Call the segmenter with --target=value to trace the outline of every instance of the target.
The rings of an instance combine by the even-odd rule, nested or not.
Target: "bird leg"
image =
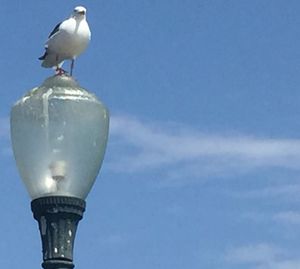
[[[60,75],[60,76],[65,74],[66,73],[67,73],[65,70],[57,66],[56,71],[56,75]]]
[[[56,68],[55,72],[56,70],[56,75],[60,75],[60,76],[65,74],[67,72],[61,68],[62,64],[59,63],[59,56],[60,55],[56,54]]]
[[[70,73],[71,77],[73,73],[74,63],[75,59],[72,59],[71,62]]]

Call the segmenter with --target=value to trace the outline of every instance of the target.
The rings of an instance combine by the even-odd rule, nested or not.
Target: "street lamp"
[[[38,221],[42,241],[43,255],[43,269],[62,269],[73,268],[73,246],[77,225],[85,210],[85,200],[96,178],[102,163],[108,138],[109,116],[108,110],[95,96],[79,86],[73,78],[66,75],[49,77],[40,87],[32,89],[14,105],[11,111],[11,135],[14,155],[19,172],[32,199],[31,206],[34,218]]]

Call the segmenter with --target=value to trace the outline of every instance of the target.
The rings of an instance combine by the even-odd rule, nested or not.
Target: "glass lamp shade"
[[[29,92],[14,105],[11,111],[11,135],[14,154],[19,172],[32,199],[47,196],[70,196],[85,199],[89,192],[97,176],[104,157],[108,137],[109,121],[109,113],[106,107],[92,94],[82,88],[70,76],[54,76],[49,78],[39,87],[35,88]]]

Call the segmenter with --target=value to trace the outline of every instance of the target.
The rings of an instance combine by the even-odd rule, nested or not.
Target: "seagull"
[[[38,59],[42,61],[42,67],[48,68],[55,67],[57,74],[61,75],[67,72],[61,68],[65,60],[71,60],[70,75],[72,76],[74,65],[75,60],[77,56],[81,54],[86,48],[91,38],[91,33],[88,24],[86,20],[86,8],[82,6],[75,7],[71,16],[67,19],[56,25],[56,26],[50,34],[47,41],[45,45],[45,54]]]

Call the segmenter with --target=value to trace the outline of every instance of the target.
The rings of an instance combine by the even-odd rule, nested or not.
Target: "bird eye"
[[[75,9],[74,12],[75,13],[83,15],[86,13],[84,12],[86,11],[82,10]]]

